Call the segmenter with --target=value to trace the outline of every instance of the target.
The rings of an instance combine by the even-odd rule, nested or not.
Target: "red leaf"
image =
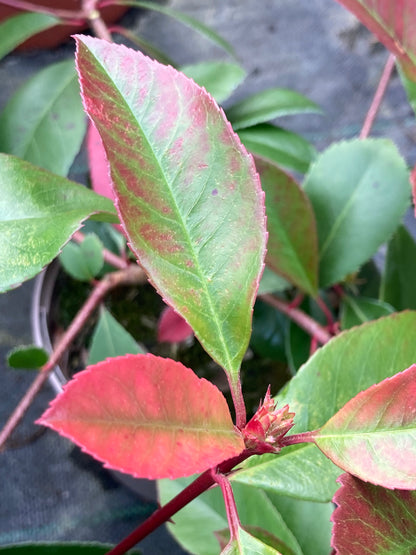
[[[381,555],[399,553],[408,554],[416,552],[416,492],[412,491],[398,490],[393,491],[366,483],[348,474],[343,474],[338,480],[342,486],[337,492],[333,500],[337,507],[332,516],[334,523],[332,545],[336,550],[337,555]]]
[[[92,366],[80,373],[66,386],[64,391],[51,405],[38,422],[51,428],[74,441],[86,452],[105,463],[106,467],[129,473],[137,477],[152,478],[175,478],[203,471],[226,459],[239,454],[244,448],[242,437],[234,428],[226,400],[218,389],[208,381],[199,378],[181,363],[147,354],[143,355],[129,355],[110,359]]]
[[[397,56],[407,74],[411,78],[416,79],[416,36],[414,31],[416,24],[416,2],[413,0],[337,0],[353,13],[363,24],[367,26],[390,51]]]
[[[416,489],[416,365],[412,365],[410,368],[367,389],[358,394],[345,405],[317,432],[313,434],[315,443],[334,463],[344,470],[366,481],[389,488]]]
[[[158,341],[161,342],[177,343],[185,340],[189,337],[193,335],[193,330],[185,320],[170,307],[166,307],[161,314],[158,324]]]

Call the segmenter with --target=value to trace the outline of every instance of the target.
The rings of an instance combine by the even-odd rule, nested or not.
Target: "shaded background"
[[[167,5],[192,16],[211,26],[232,44],[248,76],[232,97],[232,102],[269,87],[289,87],[308,96],[323,107],[325,116],[310,115],[281,118],[279,123],[304,135],[320,150],[335,140],[353,137],[359,132],[388,53],[355,19],[334,0],[197,0],[171,0]],[[20,445],[0,454],[1,481],[0,490],[0,543],[48,540],[92,540],[117,543],[154,510],[156,504],[143,501],[111,477],[101,466],[82,453],[69,442],[49,430],[22,447],[22,441],[38,429],[31,423],[45,408],[54,393],[46,386],[12,441]],[[14,346],[32,342],[29,319],[32,283],[28,283],[14,291],[0,296],[0,422],[4,421],[33,378],[28,372],[8,370],[4,361],[7,351]],[[133,10],[122,21],[164,51],[179,64],[215,59],[229,59],[225,53],[194,32],[160,14]],[[372,134],[393,138],[409,164],[415,164],[416,152],[414,117],[396,74],[392,80]],[[72,45],[68,44],[52,51],[11,54],[0,63],[0,110],[17,86],[42,67],[73,55]],[[173,555],[183,553],[163,529],[141,543],[142,553],[156,555],[169,552]],[[72,178],[82,178],[86,171],[85,157],[79,156],[72,172]]]

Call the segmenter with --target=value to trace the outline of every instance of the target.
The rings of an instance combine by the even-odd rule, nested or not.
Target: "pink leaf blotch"
[[[333,500],[337,507],[334,512],[331,519],[334,523],[332,537],[332,545],[337,555],[384,555],[388,553],[399,553],[408,554],[416,552],[416,491],[390,490],[364,482],[348,474],[342,474],[338,480],[341,485]]]
[[[166,307],[161,314],[158,323],[158,341],[161,342],[175,343],[184,341],[193,335],[193,330],[181,315],[177,314],[171,307]]]
[[[314,440],[323,453],[342,469],[366,481],[392,489],[416,489],[416,365],[412,365],[410,368],[359,393],[334,415],[320,430],[313,434]]]
[[[143,478],[176,478],[203,471],[228,458],[238,455],[244,448],[242,436],[234,427],[225,398],[215,386],[206,380],[198,378],[193,371],[178,362],[148,354],[144,354],[112,358],[92,366],[81,372],[66,386],[63,393],[57,397],[38,422],[51,428],[73,441],[85,451],[104,463],[108,467]]]
[[[414,30],[416,23],[416,2],[413,0],[338,0],[339,3],[343,5],[353,13],[368,29],[374,33],[377,37],[397,58],[410,78],[416,79],[416,42]]]

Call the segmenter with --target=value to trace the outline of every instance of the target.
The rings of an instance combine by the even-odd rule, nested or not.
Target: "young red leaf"
[[[337,555],[364,555],[408,554],[416,552],[416,491],[397,490],[393,491],[364,482],[348,474],[343,474],[338,480],[341,484],[341,488],[337,492],[333,500],[337,507],[332,515],[333,527],[332,547],[334,547]]]
[[[119,212],[133,250],[155,286],[169,305],[186,319],[206,350],[227,372],[233,387],[238,383],[238,371],[251,334],[251,314],[263,263],[266,239],[263,195],[253,162],[221,111],[207,92],[173,68],[164,66],[131,49],[89,37],[78,37],[77,63],[85,108],[100,133],[111,168],[111,174]]]
[[[158,322],[158,342],[165,342],[174,343],[184,341],[193,334],[193,330],[185,320],[170,307],[166,307],[163,311]]]
[[[396,55],[407,75],[416,80],[416,44],[414,31],[416,23],[416,4],[414,0],[337,0],[348,9],[365,25],[374,33],[377,37],[392,53]]]
[[[192,371],[178,362],[148,354],[144,355],[139,354],[113,358],[89,367],[86,371],[80,372],[65,388],[64,392],[56,398],[38,422],[51,428],[75,442],[86,452],[105,463],[106,467],[129,473],[135,476],[153,479],[166,477],[175,478],[203,471],[226,459],[239,454],[244,448],[243,439],[234,427],[226,401],[221,392],[207,380],[198,378]]]
[[[416,489],[416,364],[406,370],[371,387],[355,396],[342,408],[317,432],[313,434],[314,441],[324,454],[342,469],[366,481],[392,489]]]

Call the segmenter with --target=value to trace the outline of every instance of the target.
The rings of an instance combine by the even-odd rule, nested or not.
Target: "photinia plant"
[[[327,554],[331,545],[336,554],[415,552],[414,495],[416,488],[416,317],[413,287],[401,287],[414,277],[408,258],[415,255],[416,245],[400,221],[410,205],[411,186],[408,166],[390,140],[366,138],[372,122],[366,121],[360,138],[335,144],[316,157],[300,138],[268,123],[275,116],[319,110],[312,102],[294,92],[276,88],[248,99],[223,112],[211,94],[184,73],[209,82],[214,66],[180,71],[125,46],[112,43],[100,25],[94,25],[99,38],[76,35],[76,65],[84,110],[89,118],[88,145],[93,185],[100,195],[66,179],[71,154],[43,160],[20,135],[0,156],[2,244],[0,248],[0,288],[5,291],[34,275],[60,252],[62,264],[74,278],[94,284],[92,292],[47,362],[43,362],[33,386],[0,435],[2,445],[59,358],[106,295],[117,286],[149,280],[167,305],[157,325],[160,342],[180,343],[194,336],[227,379],[231,405],[218,387],[179,361],[150,354],[103,307],[94,333],[87,368],[76,374],[37,422],[70,439],[109,468],[158,481],[161,508],[108,553],[123,554],[165,522],[183,547],[195,554]],[[399,57],[408,94],[416,71],[416,50],[405,31],[416,24],[416,13],[409,2],[345,2]],[[284,359],[293,375],[273,398],[266,382],[257,411],[248,405],[241,365],[253,353]],[[79,234],[79,228],[90,216],[106,221],[117,253],[107,251],[96,237]],[[12,130],[20,102],[31,93],[33,82],[11,102],[1,119]],[[101,552],[102,546],[32,546],[34,553],[70,552],[73,547],[87,553]],[[32,348],[14,350],[9,363],[18,366],[40,354]],[[389,249],[381,276],[370,260],[387,241]],[[150,7],[146,2],[103,2],[94,5],[94,9],[113,3]],[[74,82],[68,65],[51,70],[67,73],[71,91]],[[208,34],[208,30],[178,14],[179,18]],[[231,85],[215,89],[222,98]],[[306,174],[301,187],[294,172]],[[280,333],[286,348],[276,348]],[[95,12],[88,17],[102,24]],[[67,244],[71,237],[81,245]]]

